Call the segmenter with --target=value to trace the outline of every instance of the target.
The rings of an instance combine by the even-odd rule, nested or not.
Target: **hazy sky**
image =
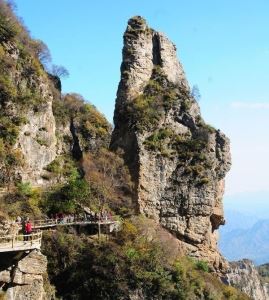
[[[246,201],[252,202],[262,193],[269,203],[269,86],[269,0],[165,0],[100,0],[96,1],[90,0],[48,0],[44,1],[30,0],[16,0],[18,15],[22,17],[34,37],[41,39],[49,46],[55,64],[63,65],[70,71],[70,77],[63,81],[64,92],[78,92],[91,102],[112,121],[116,91],[120,77],[119,70],[121,61],[122,37],[129,17],[140,14],[146,18],[151,27],[163,32],[177,45],[178,54],[186,72],[190,85],[198,84],[202,97],[200,104],[204,118],[210,123],[225,132],[231,139],[233,162],[232,171],[228,174],[226,193],[233,201],[247,194]]]

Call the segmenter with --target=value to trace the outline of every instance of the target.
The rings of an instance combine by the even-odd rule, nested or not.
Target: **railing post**
[[[12,238],[12,248],[14,248],[15,239],[15,235],[13,235]]]
[[[98,237],[100,241],[101,233],[101,228],[100,221],[98,221]]]

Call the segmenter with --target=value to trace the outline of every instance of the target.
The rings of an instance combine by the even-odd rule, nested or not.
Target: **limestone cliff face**
[[[46,183],[42,176],[44,173],[44,168],[56,158],[57,152],[56,143],[57,141],[55,133],[55,120],[52,111],[52,104],[51,99],[41,105],[40,110],[41,111],[35,112],[31,110],[27,112],[27,118],[28,122],[21,127],[17,142],[15,148],[20,150],[24,158],[24,163],[20,173],[22,181],[26,182],[28,181],[35,185],[42,185]]]
[[[7,254],[9,253],[3,254],[2,253],[0,266],[1,268],[0,273],[0,277],[1,287],[5,292],[5,299],[10,300],[22,300],[26,299],[35,300],[43,300],[47,299],[43,286],[43,276],[46,272],[47,268],[47,261],[46,257],[37,251],[32,251],[28,254],[19,253],[13,254]]]
[[[36,185],[43,185],[42,175],[45,166],[55,159],[56,155],[56,148],[55,121],[52,110],[52,103],[53,99],[51,83],[46,73],[41,65],[35,57],[24,49],[20,49],[18,45],[13,41],[0,43],[1,57],[1,61],[0,66],[3,71],[1,75],[0,96],[1,113],[0,120],[2,149],[1,162],[1,182],[4,186],[8,181],[12,182],[14,180],[28,181]]]
[[[226,282],[231,285],[235,287],[248,295],[251,299],[258,300],[268,300],[269,298],[268,288],[266,284],[262,282],[261,278],[257,270],[254,265],[250,260],[245,259],[240,261],[231,263],[228,271],[226,275]]]
[[[155,220],[181,240],[187,254],[202,259],[206,259],[217,269],[221,269],[223,262],[217,248],[217,228],[224,223],[222,200],[224,189],[224,177],[230,168],[231,162],[228,138],[221,132],[206,124],[201,116],[198,104],[191,95],[183,69],[176,56],[176,48],[163,34],[150,29],[141,17],[130,18],[124,37],[123,60],[121,67],[121,79],[118,90],[114,118],[115,127],[112,135],[111,148],[115,150],[122,149],[136,186],[136,200],[138,211]]]

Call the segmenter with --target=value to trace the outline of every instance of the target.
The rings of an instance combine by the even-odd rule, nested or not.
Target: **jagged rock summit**
[[[181,243],[185,253],[194,257],[207,260],[216,270],[222,270],[224,262],[217,248],[217,228],[224,223],[222,200],[224,189],[224,177],[230,168],[231,160],[228,138],[221,132],[206,124],[201,117],[199,106],[191,94],[182,66],[177,58],[175,45],[170,41],[163,34],[149,28],[145,20],[138,16],[130,19],[124,36],[123,59],[121,67],[121,80],[118,88],[114,118],[115,127],[112,136],[111,149],[123,151],[125,161],[129,167],[135,186],[136,202],[138,211],[146,216],[155,220],[176,236]]]

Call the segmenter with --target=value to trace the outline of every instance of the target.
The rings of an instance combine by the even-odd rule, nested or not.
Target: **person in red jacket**
[[[30,235],[32,232],[32,225],[30,221],[31,220],[28,220],[25,225],[25,229],[26,235]],[[30,237],[27,237],[27,240],[30,240]]]

